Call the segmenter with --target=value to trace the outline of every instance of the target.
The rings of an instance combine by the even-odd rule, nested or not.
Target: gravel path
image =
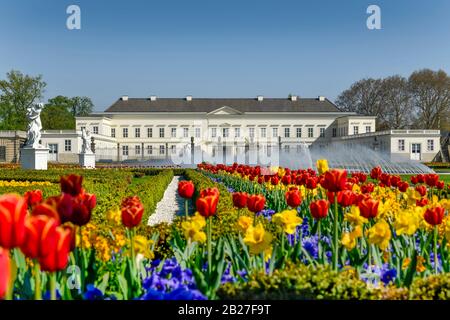
[[[175,176],[172,180],[165,191],[163,198],[158,203],[154,213],[150,216],[148,221],[148,225],[153,226],[162,223],[166,223],[171,224],[176,215],[185,215],[184,203],[184,199],[178,195],[178,182],[184,179],[179,176]],[[192,203],[190,200],[189,205],[189,212],[192,213]]]

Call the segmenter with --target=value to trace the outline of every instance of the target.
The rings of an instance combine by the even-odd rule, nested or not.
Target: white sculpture
[[[90,147],[91,140],[91,136],[90,131],[85,129],[86,128],[82,128],[82,148],[81,153],[90,154],[92,154],[91,145]]]
[[[41,133],[42,125],[40,117],[40,113],[42,112],[44,105],[43,103],[34,104],[30,105],[27,109],[27,113],[26,114],[28,122],[27,135],[27,140],[25,146],[35,149],[44,148],[39,142],[41,138]]]

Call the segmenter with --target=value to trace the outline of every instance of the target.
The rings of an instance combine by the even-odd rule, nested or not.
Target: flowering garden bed
[[[416,175],[405,181],[402,177],[385,174],[375,167],[369,175],[328,169],[325,160],[318,163],[318,171],[252,167],[236,164],[232,166],[200,164],[197,170],[110,168],[85,171],[75,168],[55,168],[42,172],[31,172],[13,168],[0,171],[0,271],[0,298],[13,299],[298,299],[448,299],[450,295],[450,265],[448,244],[450,239],[449,188],[437,175]],[[174,174],[182,175],[186,181],[179,184],[179,195],[195,203],[196,212],[186,211],[176,217],[172,225],[147,226],[148,218],[162,197]]]

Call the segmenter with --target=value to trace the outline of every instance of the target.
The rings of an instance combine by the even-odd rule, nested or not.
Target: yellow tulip
[[[388,248],[389,242],[391,238],[391,233],[390,228],[388,224],[385,220],[381,220],[378,222],[372,227],[368,230],[368,239],[369,243],[373,244],[378,245],[380,249],[384,250]]]
[[[316,163],[317,169],[320,175],[328,171],[329,170],[328,161],[325,159],[318,159]]]
[[[414,211],[410,210],[406,210],[399,212],[399,213],[396,217],[394,225],[395,230],[398,235],[404,234],[409,235],[413,235],[419,227],[420,225],[420,221],[419,217]]]
[[[244,233],[246,232],[248,228],[252,225],[253,221],[253,219],[247,216],[240,216],[237,223],[239,229]]]
[[[355,206],[353,206],[350,208],[350,212],[346,213],[345,215],[345,219],[353,225],[355,226],[360,225],[362,225],[368,222],[368,220],[364,217],[360,215],[360,212],[359,207]]]

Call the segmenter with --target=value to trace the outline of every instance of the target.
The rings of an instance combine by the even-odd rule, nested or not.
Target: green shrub
[[[369,289],[365,283],[349,272],[333,272],[329,266],[310,266],[289,264],[284,270],[277,269],[270,275],[262,273],[251,274],[247,282],[228,283],[219,288],[218,295],[220,299],[245,299],[256,300],[260,299],[279,300],[340,299],[377,299],[381,298],[381,290],[375,289]]]
[[[448,272],[443,274],[429,276],[425,278],[416,278],[413,282],[410,291],[410,299],[419,300],[450,300],[450,276]]]

